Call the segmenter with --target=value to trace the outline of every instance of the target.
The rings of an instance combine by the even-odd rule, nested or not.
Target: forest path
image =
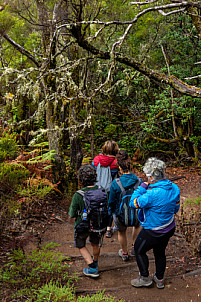
[[[178,302],[201,302],[201,258],[194,256],[192,246],[188,246],[185,241],[179,233],[180,229],[177,217],[177,222],[178,226],[175,234],[170,240],[166,251],[167,261],[165,276],[165,290],[158,290],[155,285],[149,288],[141,288],[137,289],[131,286],[131,280],[138,277],[138,268],[134,256],[128,262],[124,263],[118,255],[119,246],[117,238],[117,231],[110,239],[104,238],[99,259],[99,266],[100,278],[94,279],[84,276],[83,269],[86,265],[80,254],[78,249],[74,247],[74,236],[73,225],[67,214],[68,208],[60,211],[58,206],[52,216],[52,222],[46,225],[42,233],[42,245],[52,241],[61,245],[56,249],[68,257],[71,257],[71,272],[77,272],[80,278],[75,285],[77,295],[86,295],[105,289],[105,293],[112,295],[127,302],[154,302],[158,301],[167,302],[171,301]],[[168,178],[175,178],[174,182],[180,187],[181,193],[181,204],[186,203],[187,198],[196,198],[201,196],[201,168],[177,168],[168,168]],[[199,242],[201,233],[200,212],[201,203],[190,203],[184,209],[186,217],[188,216],[190,222],[187,226],[187,230],[194,242]],[[150,261],[149,271],[152,275],[155,271],[154,260],[152,251],[148,254]],[[129,254],[131,247],[131,227],[127,231]],[[87,246],[91,253],[91,247],[88,241]],[[136,176],[143,177],[139,172]],[[179,215],[181,215],[182,210],[180,210]],[[26,248],[34,248],[30,246]],[[67,201],[68,205],[71,202]]]
[[[76,284],[76,293],[86,295],[102,290],[120,299],[123,299],[128,302],[140,301],[147,301],[151,302],[160,301],[167,302],[171,301],[178,302],[196,302],[201,301],[201,264],[196,257],[193,256],[185,242],[180,236],[173,236],[170,241],[167,248],[167,266],[165,275],[166,285],[164,290],[158,290],[154,284],[151,288],[143,288],[137,289],[131,286],[130,281],[134,278],[138,278],[138,268],[134,257],[130,257],[129,261],[124,263],[118,255],[119,246],[117,238],[117,232],[109,239],[105,237],[99,259],[99,264],[100,278],[94,279],[84,276],[82,269],[87,266],[79,253],[78,249],[74,247],[73,226],[69,221],[65,221],[51,225],[44,234],[42,240],[43,243],[53,242],[61,245],[56,249],[65,255],[71,257],[72,263],[70,270],[79,274],[80,278]],[[153,253],[151,251],[149,254],[150,264],[150,274],[155,273]],[[131,228],[128,228],[128,245],[131,250]],[[87,246],[91,252],[91,247],[88,241]]]

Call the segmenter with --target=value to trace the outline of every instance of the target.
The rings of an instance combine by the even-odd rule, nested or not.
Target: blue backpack
[[[123,225],[128,226],[133,226],[138,227],[139,225],[138,214],[138,210],[133,208],[129,207],[130,200],[132,195],[134,191],[141,183],[141,179],[138,179],[134,186],[135,187],[130,188],[125,190],[121,183],[120,178],[117,178],[116,181],[121,190],[121,193],[119,199],[119,210],[117,216],[118,219]]]

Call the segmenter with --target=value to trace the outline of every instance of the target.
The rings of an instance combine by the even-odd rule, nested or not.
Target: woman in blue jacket
[[[148,258],[146,254],[149,250],[153,249],[155,260],[156,271],[153,277],[158,289],[164,288],[164,274],[166,266],[166,261],[165,250],[171,236],[173,236],[175,229],[175,224],[174,215],[178,212],[180,205],[180,191],[178,186],[167,179],[165,179],[165,163],[162,161],[155,158],[150,158],[145,164],[143,170],[148,178],[148,182],[142,183],[134,192],[129,203],[131,207],[139,209],[138,216],[140,223],[143,228],[136,239],[134,247],[136,258],[140,273],[139,277],[131,281],[131,284],[135,287],[151,286],[153,280],[150,278],[148,269],[149,263]]]

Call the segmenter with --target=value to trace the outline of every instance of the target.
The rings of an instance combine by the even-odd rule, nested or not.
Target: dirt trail
[[[77,289],[77,294],[89,294],[100,290],[104,290],[108,293],[126,301],[147,301],[151,302],[160,301],[167,302],[172,301],[176,302],[183,301],[196,302],[201,301],[201,266],[193,256],[182,238],[176,236],[172,237],[168,246],[167,251],[166,285],[164,290],[160,290],[153,286],[150,288],[143,288],[137,289],[131,286],[130,281],[138,276],[138,268],[134,257],[130,257],[129,262],[124,263],[118,255],[119,245],[117,239],[117,233],[115,233],[111,239],[105,238],[101,250],[101,254],[99,260],[99,265],[100,277],[95,280],[83,275],[82,270],[86,265],[79,253],[79,250],[74,247],[73,236],[73,225],[66,221],[65,223],[55,224],[49,227],[42,239],[43,243],[52,242],[61,244],[58,250],[65,255],[71,257],[73,263],[71,268],[72,272],[79,273],[80,278],[76,285]],[[153,255],[150,251],[149,255],[150,263],[150,274],[154,273],[154,264]],[[131,230],[129,227],[128,232],[129,247],[130,246]],[[188,276],[188,272],[193,272],[193,276]],[[87,241],[87,247],[91,250],[90,244]],[[196,269],[198,273],[195,274]]]
[[[155,285],[150,288],[141,288],[137,289],[131,286],[130,281],[138,276],[138,268],[134,257],[131,257],[129,261],[124,263],[118,255],[119,246],[116,232],[111,239],[104,238],[104,240],[99,260],[99,266],[100,276],[97,280],[84,276],[82,272],[86,265],[79,253],[78,249],[74,247],[74,237],[73,226],[65,211],[65,215],[61,215],[61,221],[57,220],[53,223],[49,225],[47,230],[43,233],[42,242],[44,244],[51,242],[59,243],[58,251],[62,252],[65,256],[70,256],[72,261],[71,271],[79,274],[80,278],[75,286],[77,295],[84,295],[93,293],[105,289],[105,293],[115,296],[119,299],[123,299],[127,302],[139,302],[143,301],[148,302],[154,302],[158,301],[167,302],[171,301],[178,302],[201,302],[201,260],[193,255],[191,247],[186,244],[184,239],[178,234],[179,229],[176,230],[176,235],[171,238],[166,251],[167,261],[165,276],[165,289],[161,290],[157,289]],[[201,175],[200,170],[196,170],[188,171],[188,169],[179,171],[178,168],[169,170],[169,176],[185,176],[174,182],[179,185],[183,202],[188,198],[201,196]],[[153,253],[149,252],[150,266],[150,275],[155,272]],[[128,228],[128,245],[131,250],[131,228]],[[91,252],[90,242],[87,242],[87,246]]]

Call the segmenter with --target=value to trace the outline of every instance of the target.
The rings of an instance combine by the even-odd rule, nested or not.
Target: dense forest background
[[[77,188],[77,169],[84,163],[90,163],[94,156],[98,154],[106,140],[115,140],[121,148],[127,150],[134,165],[140,170],[145,160],[150,156],[156,156],[164,160],[170,166],[185,167],[190,165],[199,168],[201,159],[201,17],[201,1],[164,0],[158,1],[152,0],[140,1],[106,0],[0,0],[0,192],[0,236],[6,233],[10,235],[14,250],[17,246],[16,237],[28,228],[31,217],[40,217],[41,213],[51,208],[50,200],[56,203],[67,196],[67,204]],[[196,204],[200,205],[199,198]]]
[[[192,1],[142,1],[138,2],[122,1],[72,1],[17,1],[1,1],[0,12],[0,49],[1,53],[0,66],[0,74],[1,90],[0,94],[1,112],[1,123],[4,129],[6,124],[18,135],[21,144],[31,147],[47,140],[50,151],[55,151],[55,183],[65,172],[64,166],[68,152],[70,150],[70,177],[82,162],[83,150],[93,157],[105,141],[111,139],[117,141],[120,147],[127,149],[132,157],[137,151],[143,158],[158,153],[182,163],[186,161],[199,161],[201,148],[200,123],[200,66],[201,62],[200,55],[200,2]]]

